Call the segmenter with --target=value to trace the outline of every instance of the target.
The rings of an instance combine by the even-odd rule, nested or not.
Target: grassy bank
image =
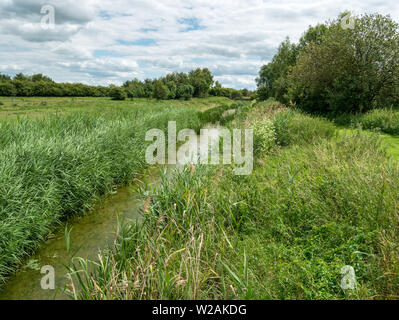
[[[357,115],[346,114],[336,117],[332,120],[339,125],[356,127],[360,127],[364,129],[371,130],[378,130],[384,133],[392,135],[399,135],[399,110],[395,109],[376,109],[364,114],[355,114]]]
[[[147,103],[143,101],[118,103],[91,98],[76,102],[72,111],[67,108],[54,115],[55,106],[63,99],[49,99],[53,101],[46,106],[50,109],[43,109],[40,117],[36,117],[38,111],[24,107],[27,117],[0,117],[0,281],[4,281],[6,276],[14,271],[25,257],[31,254],[47,237],[60,220],[72,214],[90,209],[98,197],[111,191],[118,185],[129,183],[135,174],[145,167],[145,132],[155,127],[166,131],[168,119],[176,121],[178,130],[188,127],[198,130],[202,125],[198,115],[198,109],[214,106],[217,100],[213,99],[196,100],[188,102],[153,102]],[[24,99],[25,103],[35,103],[36,99]],[[86,101],[90,102],[88,106],[83,105]]]
[[[382,147],[378,137],[357,132],[341,135],[337,133],[333,124],[325,120],[307,116],[272,103],[264,103],[242,109],[230,127],[255,127],[255,145],[258,150],[254,172],[248,176],[234,176],[230,167],[192,167],[163,179],[162,187],[152,190],[143,190],[143,220],[132,224],[121,223],[115,245],[102,253],[100,261],[92,262],[76,259],[72,274],[74,285],[83,289],[76,297],[82,299],[336,299],[357,298],[374,299],[397,298],[399,288],[398,217],[399,168]],[[343,290],[340,285],[342,277],[339,270],[346,265],[351,265],[356,270],[357,290]]]

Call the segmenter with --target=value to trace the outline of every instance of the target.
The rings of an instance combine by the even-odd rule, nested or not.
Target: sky
[[[11,75],[21,72],[25,74],[43,73],[58,82],[79,82],[96,85],[122,84],[125,80],[153,78],[173,72],[186,72],[198,67],[210,69],[216,79],[225,87],[256,89],[255,79],[261,66],[271,60],[281,42],[288,36],[295,43],[309,25],[315,25],[337,17],[339,13],[348,10],[356,14],[377,12],[390,15],[399,22],[399,2],[395,0],[363,0],[359,1],[341,0],[328,1],[254,0],[99,0],[0,0],[0,73]],[[45,19],[50,12],[41,10],[46,4],[54,8],[54,28],[48,28],[50,20]]]

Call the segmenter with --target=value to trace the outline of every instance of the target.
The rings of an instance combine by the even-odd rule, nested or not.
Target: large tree
[[[341,17],[331,22],[325,35],[320,43],[312,43],[306,46],[300,53],[296,64],[289,77],[290,86],[287,98],[295,101],[306,110],[326,113],[357,112],[365,112],[373,108],[390,106],[399,102],[398,88],[399,84],[399,43],[398,24],[389,17],[378,14],[366,14],[356,17],[354,28],[343,28],[341,24]]]
[[[270,97],[273,97],[282,102],[286,102],[286,95],[288,88],[287,76],[291,69],[296,63],[300,51],[307,46],[313,43],[321,43],[323,37],[327,30],[326,24],[319,24],[313,27],[311,25],[306,32],[302,36],[298,44],[291,43],[290,39],[287,37],[280,45],[271,62],[262,67],[259,73],[259,77],[256,79],[258,87],[258,98],[261,100],[265,100]]]
[[[189,77],[190,83],[194,88],[194,96],[197,97],[206,97],[213,83],[213,77],[211,72],[206,68],[202,69],[198,68],[194,70],[193,70],[189,73]]]

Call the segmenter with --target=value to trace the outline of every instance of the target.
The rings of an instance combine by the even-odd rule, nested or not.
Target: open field
[[[110,98],[76,97],[63,97],[59,98],[55,97],[0,97],[0,119],[11,119],[19,117],[41,117],[48,114],[60,114],[69,113],[77,111],[86,111],[93,112],[97,111],[106,112],[112,112],[116,109],[121,110],[128,110],[134,107],[146,106],[171,107],[169,106],[178,107],[190,106],[200,111],[217,106],[221,104],[231,104],[232,100],[221,97],[213,97],[205,99],[194,98],[189,101],[179,100],[173,100],[159,101],[151,99],[141,98],[136,98],[133,100],[115,101]]]
[[[143,220],[132,224],[123,222],[119,227],[117,242],[102,253],[100,261],[93,262],[77,259],[71,271],[75,286],[84,288],[76,297],[82,299],[388,299],[397,298],[399,290],[398,220],[399,164],[377,135],[359,130],[342,131],[329,121],[288,109],[273,101],[240,108],[227,127],[254,127],[256,162],[253,174],[243,177],[235,176],[229,167],[213,167],[197,166],[163,179],[162,187],[142,190]],[[341,268],[345,265],[353,266],[356,273],[356,289],[343,291]]]

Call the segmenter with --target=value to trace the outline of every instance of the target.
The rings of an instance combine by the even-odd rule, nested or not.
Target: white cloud
[[[261,65],[271,59],[281,41],[287,36],[296,42],[306,27],[336,17],[341,11],[350,10],[358,13],[378,11],[399,20],[399,6],[396,1],[366,0],[345,1],[309,0],[300,1],[284,0],[279,2],[263,0],[162,0],[114,0],[3,0],[0,4],[0,72],[14,74],[18,72],[30,73],[43,72],[58,81],[77,81],[94,84],[120,83],[135,76],[142,79],[176,71],[187,71],[196,67],[208,67],[215,74],[215,78],[226,86],[254,88],[256,75]],[[55,7],[55,30],[43,30],[40,26],[41,15],[40,10],[45,3]]]

